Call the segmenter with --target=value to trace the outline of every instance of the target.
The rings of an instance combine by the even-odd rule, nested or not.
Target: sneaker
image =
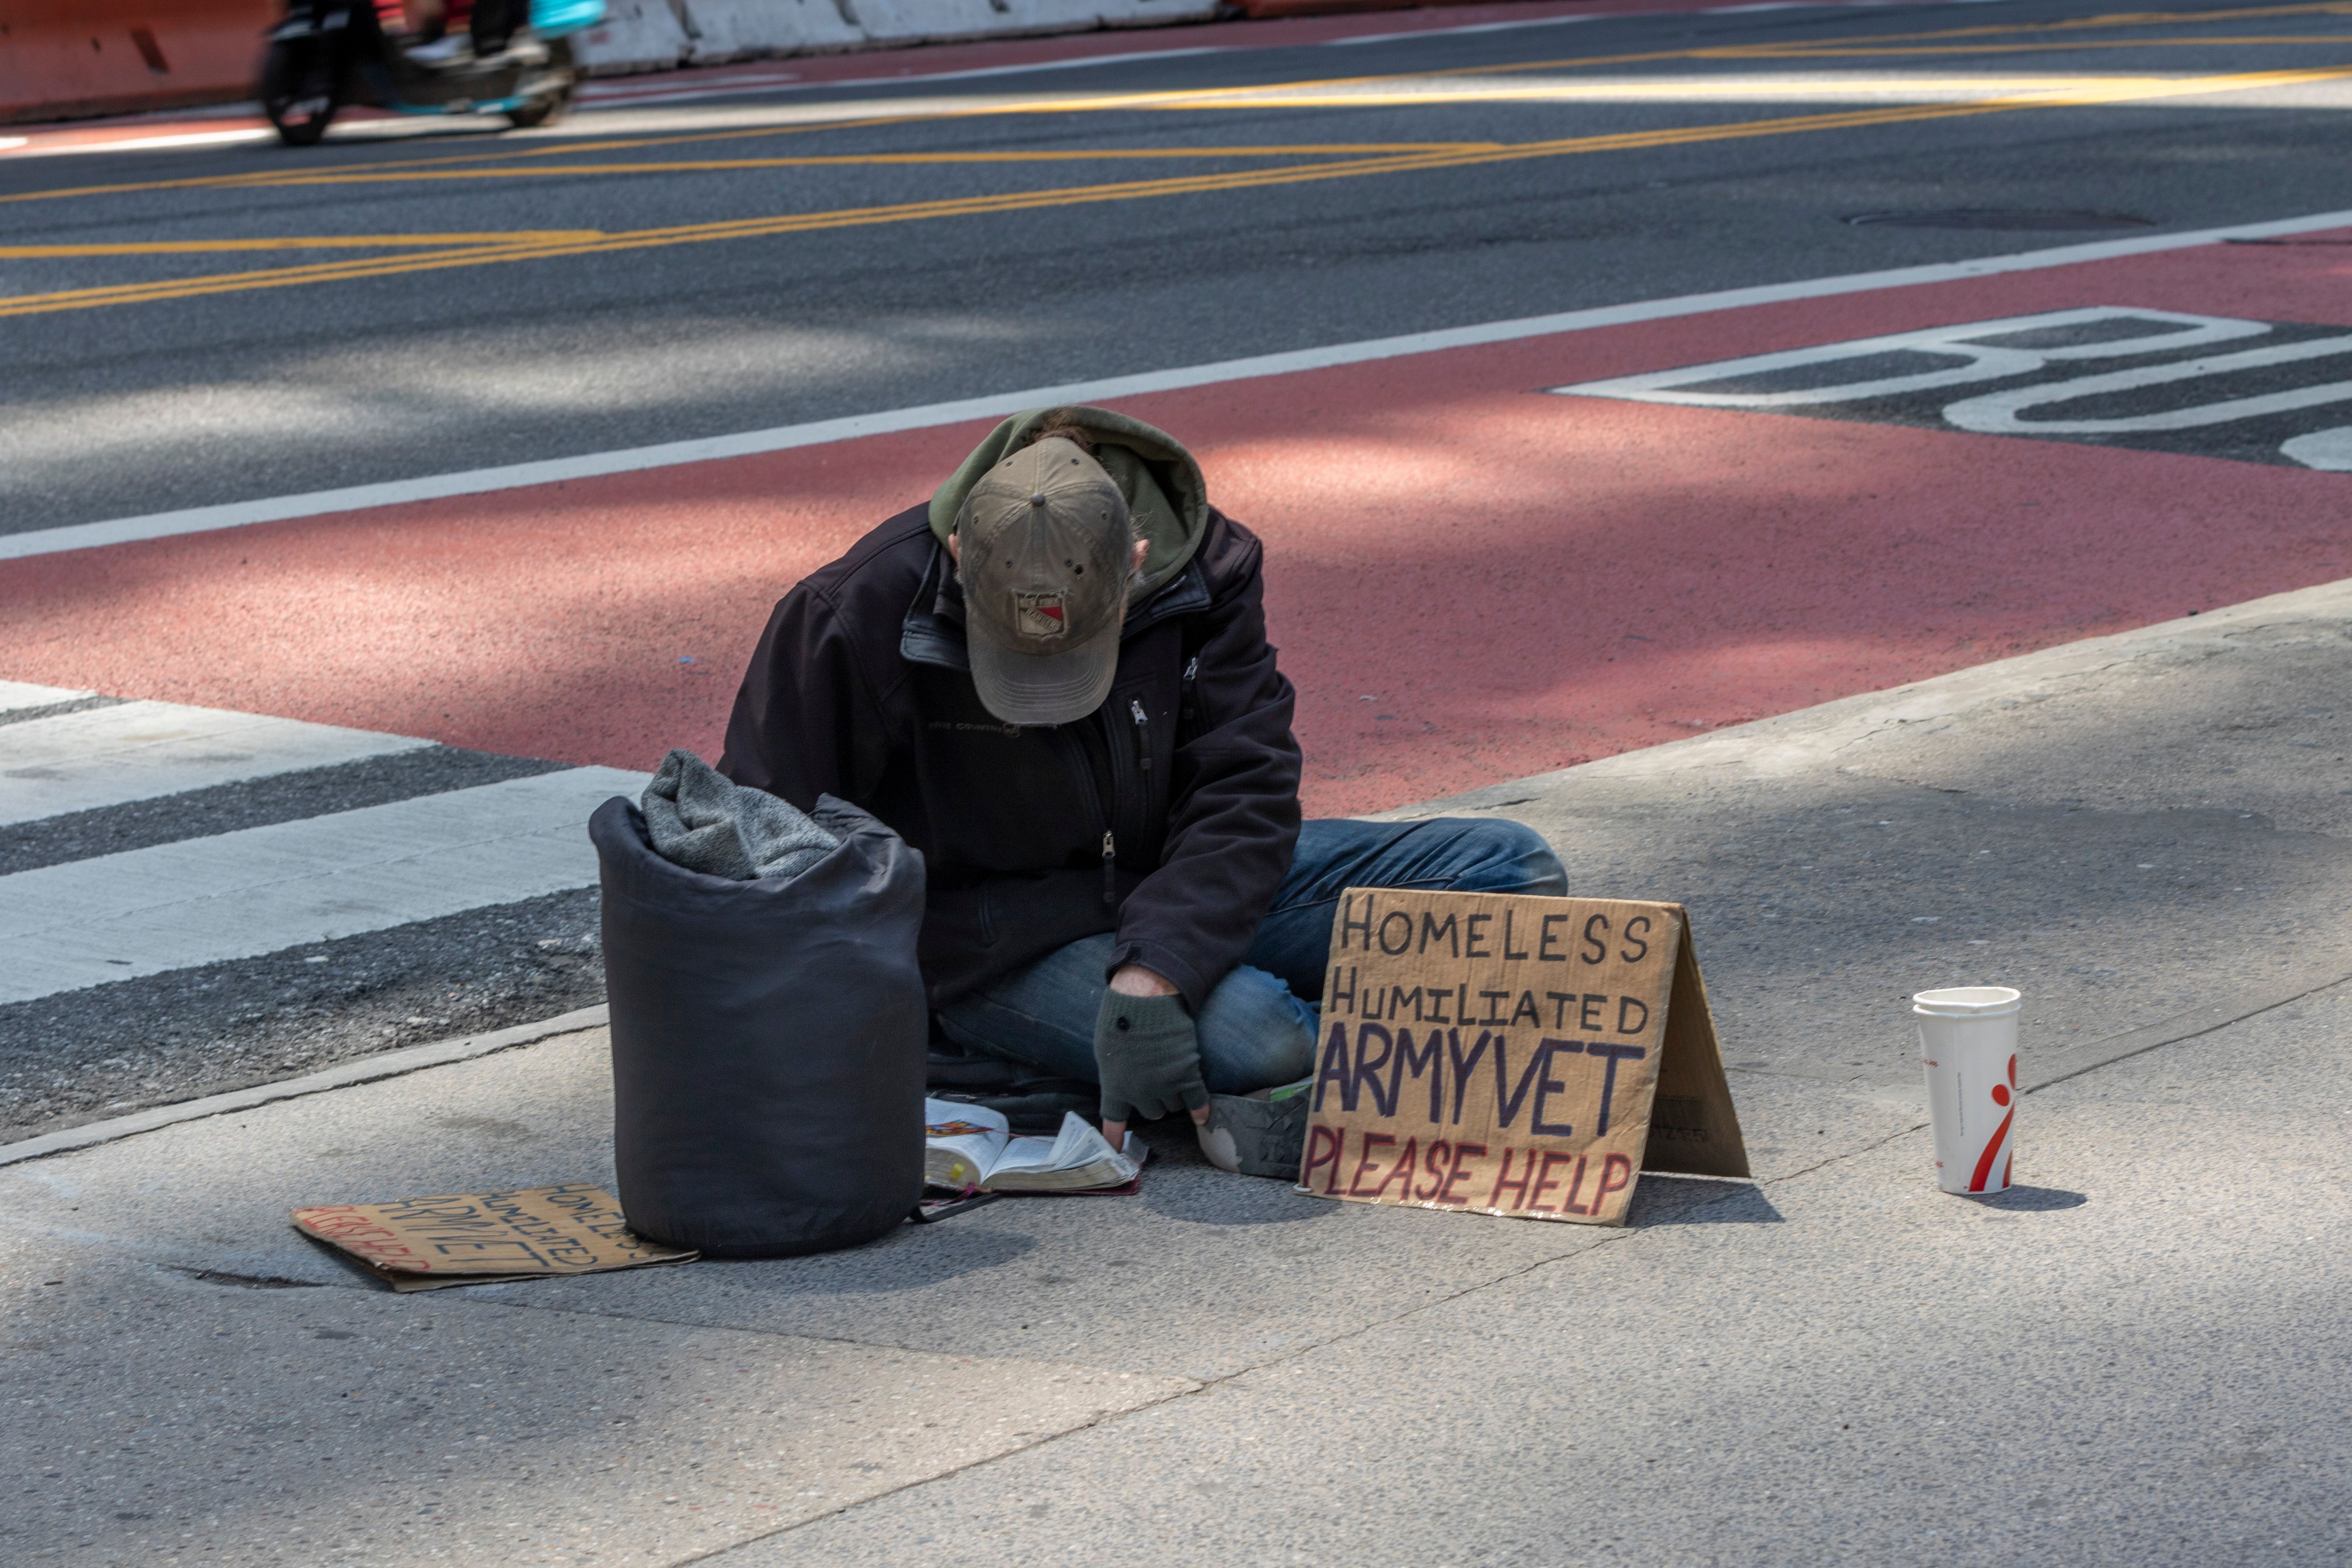
[[[1210,1163],[1225,1172],[1297,1181],[1312,1099],[1312,1078],[1244,1096],[1212,1095],[1208,1120],[1195,1128],[1201,1148]]]

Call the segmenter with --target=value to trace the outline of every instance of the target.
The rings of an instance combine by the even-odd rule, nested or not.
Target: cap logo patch
[[[1015,628],[1020,636],[1030,638],[1054,638],[1066,635],[1065,593],[1056,591],[1048,593],[1015,593]]]

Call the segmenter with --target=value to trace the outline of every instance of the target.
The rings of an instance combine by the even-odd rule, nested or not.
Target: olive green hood
[[[1129,593],[1129,604],[1139,604],[1177,574],[1193,556],[1208,523],[1208,507],[1202,472],[1188,449],[1162,431],[1123,415],[1088,405],[1030,410],[1005,419],[980,444],[930,500],[928,515],[932,532],[944,545],[969,493],[980,477],[1047,423],[1076,425],[1095,438],[1097,460],[1118,485],[1126,501],[1137,537],[1150,542],[1141,579]]]

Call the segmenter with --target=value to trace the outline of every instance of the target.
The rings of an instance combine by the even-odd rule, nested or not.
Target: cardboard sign
[[[1598,1224],[1622,1224],[1641,1169],[1744,1178],[1749,1172],[1683,908],[1675,904],[1354,888],[1344,892],[1334,922],[1313,1100],[1299,1189],[1336,1199]]]
[[[423,1197],[385,1204],[315,1206],[292,1210],[292,1221],[299,1230],[354,1258],[399,1291],[585,1273],[692,1260],[698,1253],[649,1243],[629,1233],[614,1199],[592,1184],[570,1183],[548,1187],[478,1194]]]

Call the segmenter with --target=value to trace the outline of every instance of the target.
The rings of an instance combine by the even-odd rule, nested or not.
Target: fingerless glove
[[[1133,996],[1107,988],[1098,1015],[1094,1045],[1101,1091],[1100,1109],[1104,1120],[1120,1121],[1150,1120],[1207,1105],[1209,1097],[1202,1073],[1195,1025],[1180,995]]]

